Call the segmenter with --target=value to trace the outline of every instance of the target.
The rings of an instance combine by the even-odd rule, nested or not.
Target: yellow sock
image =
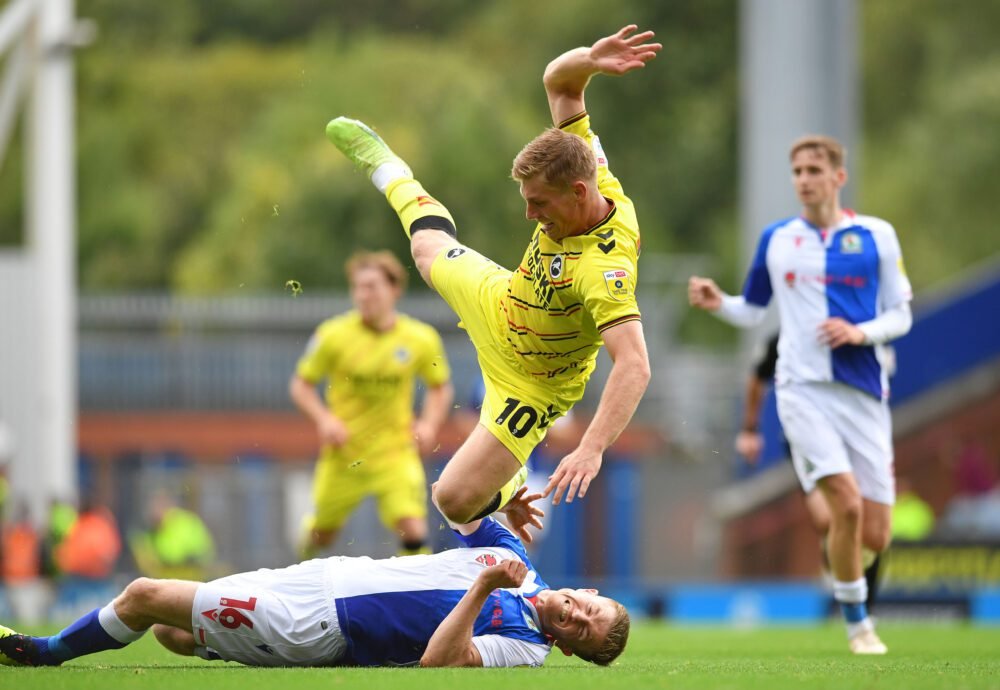
[[[454,220],[446,207],[429,195],[417,180],[410,178],[398,178],[389,184],[386,189],[386,198],[399,217],[407,237],[411,237],[411,226],[420,219],[430,217],[443,217],[452,225],[450,234],[454,234]],[[439,229],[449,232],[447,226]],[[430,224],[423,227],[432,227]]]
[[[500,499],[499,508],[503,508],[510,500],[515,493],[525,484],[527,477],[527,468],[523,465],[518,472],[500,489]]]
[[[432,553],[430,546],[426,545],[416,548],[408,548],[401,545],[397,551],[397,556],[422,555],[428,555]]]

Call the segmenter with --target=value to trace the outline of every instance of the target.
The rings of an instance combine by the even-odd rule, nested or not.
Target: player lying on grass
[[[554,643],[565,653],[606,666],[623,651],[631,622],[623,605],[592,590],[550,589],[531,565],[520,539],[490,516],[456,528],[464,547],[435,554],[382,559],[339,557],[312,560],[283,569],[238,574],[206,583],[138,578],[107,606],[90,612],[53,637],[29,637],[0,626],[0,662],[9,665],[57,665],[79,656],[124,646],[140,638],[151,626],[159,643],[175,653],[256,666],[497,666],[542,665]],[[530,504],[542,495],[526,495],[523,487],[504,510],[512,527],[529,541],[526,525],[540,527],[541,511]]]

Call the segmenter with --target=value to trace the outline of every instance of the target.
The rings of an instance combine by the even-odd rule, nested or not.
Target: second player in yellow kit
[[[399,533],[403,552],[420,552],[426,537],[426,480],[420,456],[433,450],[438,428],[446,417],[451,400],[450,371],[439,334],[430,326],[394,310],[405,272],[390,253],[381,252],[356,256],[348,265],[355,310],[325,321],[316,330],[296,368],[291,384],[292,399],[316,423],[322,444],[314,478],[314,510],[302,549],[304,557],[331,543],[356,507],[369,495],[377,497],[379,517],[386,527]],[[420,418],[415,420],[412,410],[417,377],[429,388]],[[321,400],[314,386],[325,380],[325,400]]]

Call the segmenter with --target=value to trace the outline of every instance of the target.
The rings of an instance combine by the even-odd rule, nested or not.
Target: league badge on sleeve
[[[619,269],[606,271],[603,273],[605,282],[610,295],[614,300],[623,301],[628,297],[630,290],[630,282],[628,274],[625,270]]]

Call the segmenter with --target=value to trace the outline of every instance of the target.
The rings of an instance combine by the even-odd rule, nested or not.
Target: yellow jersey
[[[347,427],[350,439],[338,450],[342,456],[369,461],[414,445],[412,429],[414,386],[417,376],[430,388],[447,383],[450,378],[450,369],[440,336],[431,326],[403,314],[398,314],[394,325],[385,332],[375,331],[364,324],[358,312],[354,310],[327,320],[318,326],[296,368],[297,375],[314,384],[326,379],[325,398],[330,409]]]
[[[613,206],[607,216],[583,233],[556,241],[551,239],[537,226],[518,268],[514,271],[502,306],[506,316],[507,338],[522,369],[535,380],[571,385],[585,382],[594,368],[597,352],[603,343],[601,332],[613,326],[640,318],[635,292],[640,236],[634,205],[610,170],[598,138],[590,128],[589,115],[585,112],[559,124],[560,128],[581,137],[592,146],[597,162],[598,187],[601,193]]]

